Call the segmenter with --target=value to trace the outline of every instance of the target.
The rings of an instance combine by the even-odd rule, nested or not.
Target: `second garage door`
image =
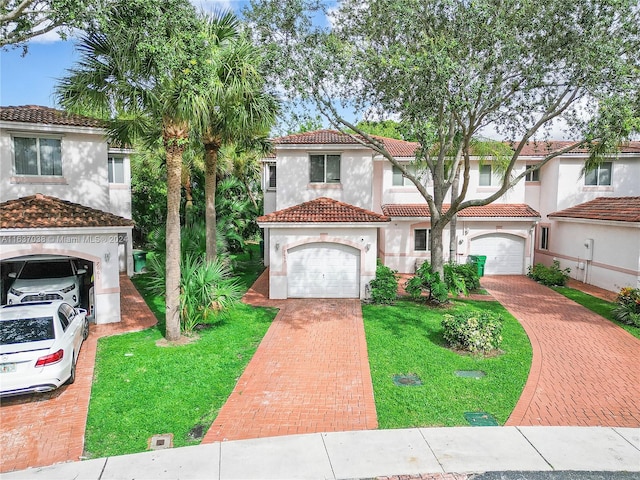
[[[523,238],[507,234],[491,234],[472,239],[471,244],[471,255],[483,255],[487,256],[484,273],[489,275],[494,274],[524,274],[524,261],[525,241]]]
[[[360,253],[357,249],[343,245],[327,243],[314,243],[293,248],[289,250],[287,256],[288,298],[359,298],[360,288],[359,282],[360,276]]]

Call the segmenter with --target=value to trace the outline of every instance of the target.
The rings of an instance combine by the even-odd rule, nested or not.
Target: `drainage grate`
[[[476,370],[457,370],[459,371],[455,371],[455,374],[460,377],[466,378],[470,378],[479,379],[486,376],[486,374],[484,371]]]
[[[148,442],[148,450],[159,450],[171,448],[173,447],[173,434],[171,433],[165,434],[155,435],[151,437]]]
[[[468,423],[473,426],[497,426],[499,425],[496,419],[490,414],[486,412],[465,412],[464,416]]]
[[[422,385],[421,379],[415,374],[399,374],[393,376],[393,383],[398,386],[418,386]]]

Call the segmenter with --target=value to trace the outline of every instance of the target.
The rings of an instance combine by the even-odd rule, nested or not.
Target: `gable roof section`
[[[566,141],[550,140],[548,141],[531,141],[526,143],[521,152],[520,156],[545,156],[553,152],[567,147],[575,142],[573,141]],[[629,142],[621,143],[619,146],[619,153],[640,153],[640,141],[631,141]],[[588,149],[584,147],[571,150],[567,153],[577,153],[584,154],[588,153]],[[512,149],[516,148],[518,142],[508,142]]]
[[[566,218],[609,221],[640,223],[640,197],[600,197],[590,201],[547,215],[551,218]]]
[[[55,125],[73,126],[99,128],[104,127],[104,122],[98,119],[62,111],[47,107],[31,105],[25,106],[6,106],[0,107],[0,121],[5,121],[25,123]]]
[[[0,228],[5,229],[40,228],[65,228],[134,226],[134,221],[113,214],[49,196],[37,194],[32,196],[24,197],[0,203]]]
[[[349,135],[335,130],[329,130],[328,129],[299,133],[277,138],[273,140],[274,145],[347,145],[362,146]],[[414,157],[419,144],[415,142],[411,142],[372,135],[372,137],[382,142],[391,155],[398,158],[409,157]]]
[[[316,199],[284,209],[260,217],[256,220],[261,223],[380,223],[390,221],[389,217],[342,202],[325,197],[321,197]]]
[[[525,204],[490,204],[485,206],[479,206],[469,207],[464,209],[458,213],[458,217],[495,218],[539,218],[540,214],[529,206]],[[389,204],[382,206],[383,213],[390,217],[421,217],[430,218],[430,212],[427,204]],[[444,204],[442,210],[447,211],[450,205]]]

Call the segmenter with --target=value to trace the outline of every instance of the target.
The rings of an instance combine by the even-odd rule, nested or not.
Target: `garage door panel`
[[[359,252],[353,248],[337,244],[324,244],[318,243],[293,248],[288,253],[287,267],[288,283],[288,297],[293,298],[359,298],[359,271],[360,259]]]
[[[471,255],[484,255],[487,257],[485,265],[485,274],[524,274],[524,254],[525,240],[519,236],[504,234],[493,234],[475,238],[471,242]]]

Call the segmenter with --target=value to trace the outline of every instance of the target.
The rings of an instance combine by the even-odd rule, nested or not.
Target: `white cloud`
[[[212,12],[227,11],[233,11],[237,13],[237,9],[239,8],[240,0],[190,0],[193,5],[198,9],[208,13]]]

